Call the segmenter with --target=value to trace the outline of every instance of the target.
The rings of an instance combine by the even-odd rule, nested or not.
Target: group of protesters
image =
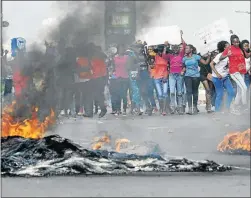
[[[161,115],[172,114],[184,114],[187,106],[187,114],[192,115],[199,113],[198,103],[199,89],[200,82],[204,86],[206,98],[206,112],[212,113],[212,106],[214,106],[216,112],[226,112],[239,114],[249,108],[248,104],[250,84],[250,46],[247,40],[240,41],[237,35],[231,35],[230,42],[224,41],[220,41],[217,45],[217,50],[203,55],[197,53],[196,48],[190,44],[186,44],[182,37],[183,32],[181,30],[181,39],[182,43],[178,45],[171,45],[167,42],[157,46],[149,46],[144,51],[144,45],[140,40],[126,49],[123,45],[118,45],[118,53],[113,59],[113,66],[109,76],[112,105],[112,113],[117,115],[122,113],[126,115],[127,103],[127,93],[129,93],[131,104],[131,113],[135,113],[142,114],[140,106],[142,102],[145,104],[147,114],[151,115],[152,112],[159,111]],[[159,108],[157,108],[154,92],[156,92],[158,104]],[[123,100],[123,113],[121,110],[121,100]]]
[[[181,115],[185,113],[192,115],[199,113],[198,102],[200,82],[204,86],[206,98],[206,111],[209,113],[213,112],[212,106],[215,112],[226,112],[238,114],[249,108],[248,104],[250,85],[250,47],[248,39],[241,41],[237,35],[231,35],[230,42],[226,41],[220,41],[217,45],[217,50],[203,54],[198,54],[196,48],[192,45],[185,42],[182,37],[183,33],[181,30],[180,34],[182,43],[175,45],[170,45],[167,41],[162,44],[154,46],[147,46],[147,42],[138,41],[130,45],[118,44],[114,53],[109,55],[103,52],[101,47],[91,43],[80,43],[73,47],[66,47],[63,42],[59,42],[57,46],[46,44],[47,49],[46,53],[50,54],[57,57],[56,76],[56,84],[59,101],[58,107],[61,115],[80,115],[86,117],[92,117],[100,111],[99,116],[101,119],[107,112],[107,106],[111,106],[113,114],[117,116],[121,114],[126,115],[129,113],[136,115],[148,114],[149,116],[153,113],[162,115],[173,114],[177,113]],[[142,107],[146,107],[143,113]],[[107,102],[109,97],[111,102]]]

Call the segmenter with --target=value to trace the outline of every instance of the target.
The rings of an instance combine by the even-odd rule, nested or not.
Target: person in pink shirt
[[[118,46],[118,54],[114,57],[113,62],[114,66],[114,70],[113,74],[115,81],[116,84],[115,89],[117,90],[113,90],[114,96],[114,106],[116,113],[115,112],[116,115],[121,113],[121,100],[123,100],[123,114],[126,115],[127,103],[127,95],[129,87],[129,78],[127,65],[128,63],[128,57],[129,56],[125,55],[125,46],[121,44],[121,45]]]
[[[170,53],[166,54],[166,50],[164,48],[163,57],[163,58],[167,60],[168,61],[170,66],[169,77],[170,97],[170,102],[171,114],[175,114],[175,109],[176,97],[177,95],[177,101],[178,113],[180,114],[184,114],[184,110],[182,105],[182,101],[184,81],[182,70],[183,69],[183,65],[182,60],[185,54],[185,50],[186,44],[182,37],[183,33],[181,30],[180,32],[182,43],[183,44],[178,45],[174,45],[172,48],[172,53]],[[176,94],[175,92],[176,89]]]

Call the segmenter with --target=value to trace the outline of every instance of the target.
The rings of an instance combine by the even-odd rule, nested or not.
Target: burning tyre
[[[250,144],[250,128],[245,131],[241,132],[235,132],[227,134],[224,138],[222,142],[218,145],[217,150],[221,152],[233,154],[239,154],[250,155],[251,151]]]

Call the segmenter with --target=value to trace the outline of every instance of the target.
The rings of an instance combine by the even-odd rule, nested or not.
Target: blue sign
[[[26,51],[26,40],[24,38],[18,37],[19,38],[15,38],[11,39],[11,47],[12,57],[15,57],[16,56],[18,51]]]

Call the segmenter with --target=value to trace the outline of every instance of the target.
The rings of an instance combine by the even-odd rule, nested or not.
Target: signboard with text
[[[25,39],[21,37],[19,37],[11,39],[11,50],[12,54],[11,52],[12,57],[15,57],[18,51],[26,51],[26,41]]]
[[[202,28],[198,31],[194,33],[194,35],[196,38],[198,42],[197,50],[198,48],[198,50],[202,55],[208,53],[206,52],[211,52],[217,49],[217,43],[220,41],[225,40],[229,42],[230,36],[230,29],[228,25],[227,20],[223,19],[220,19]]]
[[[148,45],[153,45],[164,44],[165,41],[167,41],[171,44],[179,44],[181,43],[180,28],[177,26],[168,26],[164,27],[148,28],[147,28],[142,31],[141,35],[142,36],[137,38],[139,39],[147,42]]]

